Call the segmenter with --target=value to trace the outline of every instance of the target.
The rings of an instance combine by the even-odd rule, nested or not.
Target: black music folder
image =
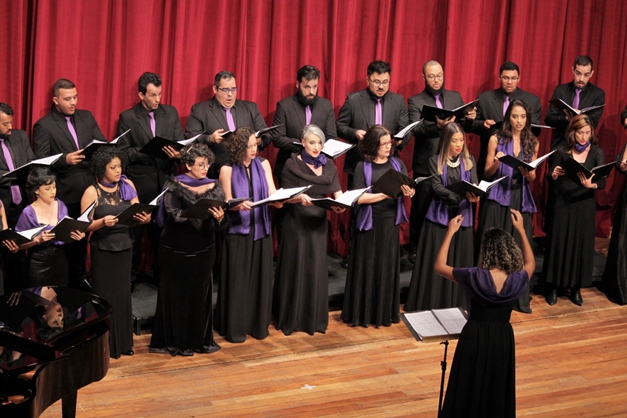
[[[212,216],[207,209],[217,207],[221,207],[225,210],[228,210],[238,205],[242,202],[251,199],[249,198],[236,198],[228,201],[223,201],[211,199],[201,199],[183,212],[182,211],[181,217],[205,220]]]
[[[117,145],[119,139],[128,133],[132,129],[129,129],[111,141],[92,140],[81,152],[85,157],[85,161],[90,161],[93,155],[100,147],[105,146],[113,146]]]
[[[530,171],[536,169],[539,164],[546,160],[549,156],[553,154],[557,150],[554,150],[540,157],[533,161],[528,163],[515,157],[510,155],[506,155],[498,159],[500,162],[509,166],[515,169],[520,166]]]
[[[316,206],[321,207],[327,210],[332,210],[332,207],[335,206],[345,208],[349,208],[355,205],[357,201],[369,188],[368,186],[367,188],[351,190],[344,193],[336,199],[330,198],[311,198],[312,203]]]
[[[421,112],[421,117],[425,120],[433,122],[437,122],[436,117],[442,120],[455,116],[457,121],[465,117],[468,112],[472,111],[479,99],[474,100],[461,106],[451,110],[445,109],[441,109],[437,107],[428,105],[424,105]]]
[[[197,135],[191,138],[184,140],[176,141],[157,136],[153,138],[145,145],[138,151],[156,158],[163,159],[167,159],[170,157],[162,150],[166,146],[171,146],[174,150],[179,151],[184,147],[190,144],[200,137],[204,132]]]
[[[565,172],[565,176],[578,184],[581,184],[578,175],[579,172],[583,173],[588,179],[594,174],[593,182],[608,176],[614,167],[616,163],[614,162],[609,163],[589,169],[571,157],[572,158],[567,158],[562,167]]]
[[[445,188],[457,194],[463,198],[466,198],[466,193],[471,193],[478,197],[487,195],[488,191],[497,183],[507,177],[505,176],[500,178],[493,181],[489,182],[483,180],[477,185],[471,183],[463,180],[459,182],[446,186]]]
[[[324,144],[323,148],[321,149],[321,153],[325,154],[328,157],[334,159],[339,156],[347,152],[351,149],[357,145],[355,144],[351,144],[334,139],[327,139]],[[303,146],[301,142],[292,141],[292,144],[298,146],[302,148]]]
[[[283,125],[284,124],[280,124],[261,129],[255,132],[255,137],[258,138],[262,135],[270,131],[274,130]],[[224,133],[223,136],[231,132],[229,131],[228,131]]]
[[[159,201],[168,189],[166,188],[154,199],[149,203],[136,203],[132,205],[128,208],[116,216],[118,220],[118,225],[128,225],[132,226],[138,223],[134,218],[135,214],[138,214],[142,212],[148,213],[152,213],[157,207]]]
[[[43,225],[38,227],[18,232],[8,228],[4,230],[0,231],[0,242],[7,240],[13,240],[18,246],[27,243],[31,241],[40,233],[45,229],[47,225]]]
[[[74,242],[70,235],[71,232],[79,231],[84,232],[91,223],[91,212],[96,207],[96,200],[76,219],[66,216],[61,221],[60,220],[50,232],[55,234],[54,240],[61,241],[65,243],[70,243]]]
[[[261,204],[265,204],[273,202],[278,202],[287,200],[297,196],[303,193],[307,190],[313,186],[309,185],[307,186],[291,188],[280,188],[273,194],[267,198],[252,203],[253,207]]]
[[[566,111],[573,116],[575,116],[590,112],[605,106],[605,104],[594,106],[589,107],[582,109],[575,109],[561,99],[554,99],[549,102],[561,111]]]
[[[13,178],[17,178],[21,180],[25,179],[32,168],[38,166],[47,166],[49,167],[57,161],[64,154],[60,153],[47,157],[33,160],[28,163],[21,166],[9,172],[3,174],[2,177]]]
[[[416,184],[415,180],[406,175],[391,168],[386,172],[372,185],[372,192],[383,193],[394,199],[399,197],[402,193],[401,186],[405,184],[414,188]]]
[[[401,313],[401,318],[416,340],[424,342],[445,340],[458,338],[467,321],[467,317],[465,312],[461,308],[455,307],[456,308],[438,309],[408,313]]]

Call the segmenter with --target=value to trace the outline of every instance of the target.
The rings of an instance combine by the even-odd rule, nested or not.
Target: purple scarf
[[[449,209],[451,205],[446,201],[436,196],[435,196],[430,204],[426,217],[430,221],[440,225],[447,226],[450,219]],[[463,215],[464,219],[462,223],[463,227],[473,227],[473,215],[471,205],[467,198],[464,197],[457,205],[457,214]],[[470,182],[470,170],[466,170],[465,167],[463,158],[460,154],[461,162],[460,160],[461,179],[464,181]],[[443,169],[443,173],[441,176],[443,186],[447,186],[447,172],[448,166],[445,162]],[[439,156],[435,158],[439,159]]]
[[[207,184],[215,182],[216,180],[205,177],[201,179],[195,179],[191,177],[186,174],[179,174],[172,179],[186,185],[190,187],[196,187]],[[165,225],[165,221],[167,217],[164,202],[165,198],[161,198],[157,211],[157,215],[155,219],[156,224],[162,229]]]
[[[325,155],[321,153],[320,153],[318,157],[313,157],[308,154],[305,150],[301,150],[301,159],[307,164],[315,165],[314,166],[314,168],[318,168],[327,164],[327,159]]]
[[[575,148],[577,152],[581,153],[585,151],[591,144],[591,143],[589,140],[587,143],[582,145],[577,142],[575,144]]]
[[[122,200],[129,201],[136,197],[137,197],[137,193],[135,189],[131,185],[125,181],[128,178],[124,175],[121,175],[120,181],[116,183],[107,183],[100,179],[97,181],[102,185],[109,188],[113,188],[118,184],[119,186],[120,196]]]
[[[488,199],[496,202],[503,206],[510,206],[511,198],[511,185],[514,169],[508,165],[500,163],[492,179],[496,179],[505,176],[507,177],[495,185],[489,190]],[[522,199],[521,208],[523,213],[536,213],[536,207],[528,180],[522,176]],[[496,150],[508,155],[514,155],[513,146],[513,139],[504,144],[500,138]]]
[[[262,164],[257,158],[253,158],[250,165],[253,194],[253,201],[261,200],[268,197],[268,186]],[[232,164],[232,170],[231,185],[234,198],[250,197],[248,179],[246,171],[246,167],[241,164]],[[264,238],[270,235],[271,231],[271,225],[269,217],[267,205],[260,205],[253,208],[254,214],[254,241]],[[229,234],[233,234],[246,235],[250,233],[251,223],[251,211],[231,211]]]
[[[356,224],[359,231],[367,231],[373,229],[372,209],[372,205],[368,204],[358,206],[359,207]],[[408,221],[402,196],[398,196],[397,203],[395,225]],[[368,161],[364,161],[364,174],[366,186],[372,186],[372,163]],[[394,157],[390,157],[389,162],[394,170],[400,172],[401,168],[399,161]]]

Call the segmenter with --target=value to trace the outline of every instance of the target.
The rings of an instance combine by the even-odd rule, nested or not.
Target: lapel
[[[225,111],[219,103],[215,98],[210,99],[209,106],[209,112],[213,117],[219,123],[220,127],[226,131],[229,130],[228,124],[226,120],[226,115]],[[237,116],[236,118],[237,108],[236,111],[232,112],[235,124],[237,128]],[[212,132],[206,132],[210,135]],[[237,101],[235,104],[237,105]],[[204,128],[207,129],[207,127]]]
[[[137,123],[146,137],[149,139],[153,138],[152,132],[150,128],[149,118],[144,110],[140,102],[135,109],[135,114]],[[155,114],[156,126],[156,132],[158,133],[160,125],[157,120],[157,119]]]
[[[59,130],[63,135],[63,137],[69,149],[76,150],[76,144],[67,126],[67,122],[64,116],[60,112],[53,110],[51,114],[53,119]],[[78,136],[78,128],[79,127],[75,126],[79,140],[80,142],[80,136]],[[75,125],[77,122],[77,116],[75,113]]]
[[[298,100],[295,95],[292,98],[292,104],[294,112],[294,113],[297,117],[300,124],[300,130],[302,130],[306,125],[305,109],[304,108],[298,101]],[[311,123],[314,123],[314,118],[315,112],[314,113],[314,108],[312,105],[312,119]]]
[[[359,97],[360,103],[360,107],[363,113],[364,121],[366,122],[366,126],[365,130],[369,129],[369,128],[375,124],[375,106],[373,100],[371,100],[369,95],[366,89],[359,93]]]

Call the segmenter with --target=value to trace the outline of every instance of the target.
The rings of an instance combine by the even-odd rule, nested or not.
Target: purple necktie
[[[311,111],[311,107],[308,105],[307,107],[306,105],[305,111],[306,121],[306,125],[309,125],[311,122],[312,115]]]
[[[156,122],[154,116],[154,112],[152,111],[148,113],[148,114],[150,118],[150,126],[153,137],[157,136],[156,135]]]
[[[441,95],[439,94],[438,94],[434,96],[436,105],[438,108],[443,109],[443,107],[442,103],[440,99]]]
[[[81,148],[80,147],[78,141],[77,134],[73,124],[72,124],[70,115],[65,117],[65,118],[67,122],[67,126],[70,133],[73,138],[77,148],[77,150]]]
[[[233,116],[231,113],[231,108],[227,108],[225,109],[226,113],[226,118],[228,126],[230,131],[235,131],[236,129],[235,123],[233,117]]]
[[[9,171],[13,171],[15,169],[9,149],[5,143],[5,139],[0,139],[1,148]],[[12,199],[13,203],[19,205],[22,199],[19,186],[15,185],[10,186]]]
[[[575,109],[579,109],[580,101],[580,97],[581,89],[575,89],[575,95],[572,106]]]
[[[377,103],[375,107],[375,124],[381,125],[382,123],[382,107],[381,98],[377,98]]]
[[[505,115],[509,106],[510,100],[509,96],[506,96],[503,105],[503,115]]]

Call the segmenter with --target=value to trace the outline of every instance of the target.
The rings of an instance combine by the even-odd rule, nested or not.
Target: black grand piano
[[[10,295],[0,296],[0,417],[37,417],[49,406],[61,398],[63,417],[75,417],[77,390],[104,377],[109,369],[108,317],[112,312],[108,302],[98,296],[74,289],[58,287],[41,287],[28,289]]]

